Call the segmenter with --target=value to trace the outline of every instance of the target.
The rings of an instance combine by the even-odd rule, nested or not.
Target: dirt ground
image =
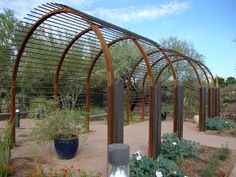
[[[22,171],[26,171],[40,165],[43,168],[58,168],[60,169],[72,166],[94,173],[99,172],[105,176],[107,169],[107,125],[102,121],[91,122],[91,132],[87,135],[80,137],[80,143],[78,152],[76,157],[70,160],[62,160],[58,158],[52,143],[39,145],[29,140],[29,134],[36,120],[24,119],[21,122],[21,128],[16,129],[17,138],[16,147],[12,151],[13,166],[18,169],[14,176],[17,177],[22,177]],[[203,132],[199,132],[195,124],[191,122],[184,122],[184,138],[198,142],[202,145],[219,148],[226,143],[231,150],[236,150],[236,138],[230,137],[223,137],[215,135],[210,135]],[[124,131],[124,143],[129,144],[131,149],[131,153],[135,153],[137,151],[141,151],[145,155],[147,154],[148,140],[148,121],[125,126]],[[162,134],[167,133],[171,133],[172,131],[173,124],[171,120],[162,121]],[[0,127],[3,127],[3,122],[0,122]]]

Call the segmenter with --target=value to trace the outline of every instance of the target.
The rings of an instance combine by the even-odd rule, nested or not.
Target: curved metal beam
[[[213,75],[207,66],[202,63],[199,61],[190,57],[188,57],[184,55],[177,51],[169,49],[165,49],[166,51],[176,53],[179,55],[181,55],[190,59],[193,61],[196,61],[194,62],[199,64],[199,67],[201,64],[201,69],[203,67],[207,70],[211,77],[215,88],[216,86],[216,81]],[[209,79],[207,79],[208,81],[209,83]],[[202,71],[204,72],[203,69]]]
[[[114,44],[123,40],[131,39],[139,50],[145,62],[150,78],[153,78],[152,80],[153,82],[150,82],[150,89],[153,89],[154,83],[154,78],[152,72],[149,62],[148,58],[144,50],[137,40],[133,38],[128,36],[124,36],[124,37],[119,38],[113,41],[106,45],[109,47]],[[94,59],[89,69],[87,78],[86,83],[86,112],[89,112],[89,100],[90,84],[90,80],[92,71],[98,59],[101,55],[103,52],[101,49]],[[149,156],[152,156],[153,150],[153,145],[152,147],[153,139],[152,130],[153,129],[149,128]],[[153,115],[150,115],[150,125],[152,125],[152,120],[151,116]],[[150,104],[152,104],[151,102],[150,100]]]
[[[176,60],[172,61],[173,63],[177,61],[181,61],[181,60],[183,61],[184,60],[188,62],[192,67],[193,68],[198,80],[199,86],[200,87],[202,87],[202,82],[200,77],[198,73],[196,68],[191,61],[184,57],[180,55],[168,55],[171,57],[175,56],[176,57],[181,57],[181,59]],[[165,69],[166,67],[167,69],[168,65],[165,65],[159,73],[155,81],[156,84],[157,82],[157,81],[162,73]],[[159,61],[157,60],[158,61],[154,62],[153,66],[154,66],[160,62],[160,59]]]
[[[143,58],[140,58],[135,64],[131,70],[131,72],[129,73],[127,85],[126,94],[126,112],[127,120],[127,124],[129,124],[130,114],[130,110],[129,106],[130,104],[130,90],[131,82],[131,78],[134,72],[137,67],[143,60]],[[150,52],[146,55],[149,56],[159,52],[158,50],[155,50]],[[142,112],[141,118],[142,116],[142,120],[144,120],[144,110],[142,109],[141,114]],[[142,100],[142,104],[144,104],[144,100]],[[144,94],[143,92],[142,94]]]
[[[89,23],[90,26],[93,30],[97,36],[98,39],[101,45],[101,47],[104,53],[107,69],[108,79],[107,83],[108,91],[107,99],[108,115],[108,144],[110,144],[114,143],[113,135],[114,129],[114,123],[113,125],[114,119],[113,121],[114,115],[113,117],[114,111],[114,107],[113,103],[114,95],[113,89],[114,77],[113,66],[112,61],[112,57],[110,51],[102,34],[97,25],[93,24],[94,23]]]
[[[152,127],[154,123],[153,120],[153,109],[154,99],[153,95],[154,89],[154,78],[151,66],[150,65],[148,57],[145,51],[142,46],[141,46],[137,40],[138,39],[133,39],[133,41],[136,45],[138,49],[139,49],[144,60],[146,65],[148,74],[150,79],[149,85],[150,89],[150,104],[149,121],[149,129],[148,150],[148,155],[149,157],[153,157],[153,129]]]
[[[28,32],[21,45],[18,52],[15,63],[13,71],[13,73],[11,85],[11,105],[10,112],[11,116],[10,120],[13,126],[12,127],[12,131],[13,143],[15,143],[15,125],[14,127],[15,121],[15,107],[16,85],[16,81],[18,69],[20,62],[21,58],[27,43],[34,32],[42,23],[52,16],[62,13],[71,13],[82,17],[85,21],[89,23],[90,26],[97,36],[104,52],[105,57],[107,66],[108,78],[108,93],[110,93],[110,95],[108,95],[108,126],[108,144],[111,144],[113,141],[113,136],[112,138],[113,132],[112,123],[113,105],[112,107],[113,92],[112,87],[114,79],[113,67],[112,64],[111,59],[111,55],[107,46],[104,38],[102,34],[99,30],[97,26],[97,25],[92,24],[86,17],[80,15],[80,13],[73,10],[67,7],[63,7],[65,8],[53,10],[48,13],[44,15],[38,20],[34,23]]]
[[[67,45],[62,54],[60,58],[60,60],[57,66],[57,69],[55,73],[54,80],[54,92],[55,110],[59,109],[58,108],[59,102],[58,96],[59,92],[58,93],[59,77],[62,65],[66,56],[68,52],[72,46],[80,37],[89,32],[93,29],[91,28],[92,27],[88,28],[82,31],[72,38],[72,39]]]
[[[90,81],[92,72],[95,65],[100,56],[103,54],[103,50],[101,49],[95,57],[91,64],[89,69],[88,72],[86,82],[86,110],[87,114],[86,118],[87,126],[87,130],[89,130],[89,109],[90,111],[89,103],[90,87]],[[108,48],[114,44],[123,40],[129,39],[129,37],[125,36],[120,38],[119,38],[107,44]]]
[[[16,57],[14,68],[13,67],[13,72],[11,84],[11,89],[10,93],[11,97],[10,108],[10,121],[12,125],[12,133],[13,143],[15,143],[15,125],[14,127],[15,121],[15,106],[16,88],[16,81],[18,69],[22,55],[27,44],[30,38],[36,29],[46,20],[52,16],[62,13],[74,13],[72,10],[65,8],[61,9],[57,9],[50,12],[44,15],[32,25],[24,39],[18,51],[18,53]]]

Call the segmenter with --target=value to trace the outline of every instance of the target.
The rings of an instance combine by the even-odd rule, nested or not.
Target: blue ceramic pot
[[[58,137],[54,139],[54,144],[56,151],[60,158],[65,159],[70,159],[74,157],[75,157],[79,144],[79,141],[78,136],[73,136],[73,137],[69,139],[65,139],[61,138]]]

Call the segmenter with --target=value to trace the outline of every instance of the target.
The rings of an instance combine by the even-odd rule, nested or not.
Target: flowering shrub
[[[52,169],[48,172],[46,172],[42,169],[33,171],[27,176],[29,177],[101,177],[101,175],[99,174],[95,175],[95,176],[87,174],[86,172],[79,169],[77,169],[72,166],[69,168],[65,168],[60,171],[60,172],[52,170]]]
[[[168,159],[173,160],[177,162],[181,161],[183,158],[190,157],[197,155],[199,145],[200,144],[193,141],[187,140],[186,140],[177,136],[176,134],[166,134],[162,136],[161,152],[162,156]]]
[[[226,120],[222,118],[216,117],[214,118],[208,118],[206,121],[206,128],[209,130],[216,130],[221,131],[225,129],[233,128],[233,124],[230,120]]]
[[[142,156],[140,152],[136,152],[138,153],[132,155],[130,162],[130,177],[167,177],[165,176],[172,177],[186,177],[175,162],[167,159],[160,155],[157,159],[150,159],[145,156]]]

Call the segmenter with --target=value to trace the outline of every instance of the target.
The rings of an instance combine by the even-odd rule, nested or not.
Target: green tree
[[[179,61],[181,62],[176,62],[174,65],[179,83],[183,84],[185,88],[184,96],[184,102],[186,117],[191,117],[195,114],[197,114],[198,106],[198,94],[196,94],[198,90],[198,84],[196,75],[191,65],[188,63],[184,61]],[[170,38],[165,38],[160,40],[160,44],[166,48],[170,49],[175,50],[185,55],[201,62],[204,63],[204,56],[197,51],[194,46],[190,42],[179,39],[176,37],[168,37]],[[172,76],[170,72],[170,69],[166,69],[166,74],[163,73],[163,75],[161,78],[160,82],[162,86],[166,86],[164,91],[164,95],[168,95],[168,98],[167,96],[163,96],[164,100],[164,103],[166,103],[170,104],[170,99],[171,101],[172,94],[169,93],[173,90],[169,87],[172,83]],[[204,81],[202,72],[199,72],[200,76],[202,79]],[[178,59],[173,57],[170,59]],[[198,67],[195,64],[196,68]]]
[[[218,83],[220,87],[224,87],[226,85],[225,80],[225,79],[221,77],[217,77],[218,79]]]
[[[15,16],[13,11],[9,9],[5,9],[3,13],[0,13],[0,54],[1,52],[0,59],[0,97],[1,95],[0,102],[0,112],[4,111],[8,111],[9,90],[11,75],[12,67],[13,62],[14,64],[14,59],[13,54],[14,56],[13,50],[15,46],[13,44],[12,46],[15,36],[15,30],[18,22]]]
[[[228,85],[232,85],[236,84],[236,79],[233,77],[228,77],[225,82],[227,86]]]

